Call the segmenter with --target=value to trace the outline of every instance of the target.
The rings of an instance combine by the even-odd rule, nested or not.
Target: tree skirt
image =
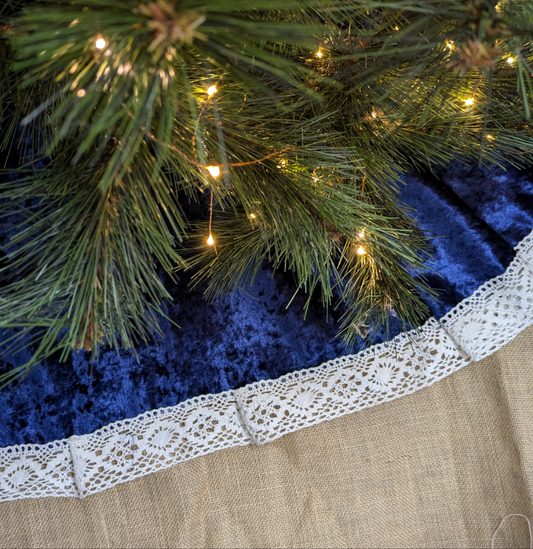
[[[287,310],[286,306],[297,290],[289,273],[272,273],[265,264],[252,287],[243,288],[210,304],[202,300],[201,291],[186,294],[187,278],[171,290],[176,300],[168,306],[168,315],[182,327],[178,329],[167,323],[165,337],[139,350],[139,361],[129,353],[104,352],[98,362],[91,367],[88,353],[78,351],[65,365],[50,360],[38,366],[20,385],[0,395],[0,500],[47,496],[83,496],[215,450],[250,443],[262,444],[297,429],[412,393],[497,350],[533,321],[533,187],[531,172],[486,171],[455,165],[436,175],[407,176],[400,198],[414,209],[413,216],[433,237],[435,269],[424,274],[434,288],[440,289],[440,303],[428,303],[433,316],[421,329],[403,334],[397,325],[394,339],[384,343],[382,334],[373,334],[375,344],[366,349],[362,337],[359,348],[349,350],[335,337],[339,312],[324,312],[317,297],[304,321],[302,310],[305,296],[299,293]],[[4,353],[3,372],[25,362],[31,349],[14,356]]]

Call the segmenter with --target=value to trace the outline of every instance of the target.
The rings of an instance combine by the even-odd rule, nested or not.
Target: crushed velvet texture
[[[104,352],[98,362],[91,367],[88,353],[78,352],[64,365],[52,359],[40,365],[18,386],[0,394],[0,446],[24,443],[42,443],[71,436],[89,433],[111,422],[135,416],[150,409],[173,405],[191,397],[238,388],[257,380],[275,378],[292,371],[314,366],[347,353],[348,349],[335,336],[339,313],[322,310],[318,296],[304,321],[302,310],[306,296],[298,295],[287,310],[287,304],[295,292],[294,281],[290,273],[272,273],[265,264],[252,287],[241,289],[210,304],[204,301],[200,292],[186,292],[187,278],[183,276],[177,286],[169,287],[175,299],[168,306],[168,314],[182,329],[165,324],[165,337],[140,349],[138,361],[129,353]],[[400,198],[414,209],[412,216],[431,234],[434,247],[434,265],[423,275],[441,292],[439,304],[429,303],[432,313],[439,318],[487,280],[502,273],[513,257],[513,246],[533,229],[533,176],[527,171],[480,170],[455,164],[438,173],[405,176]],[[4,353],[0,371],[4,372],[26,361],[29,350],[14,356]]]

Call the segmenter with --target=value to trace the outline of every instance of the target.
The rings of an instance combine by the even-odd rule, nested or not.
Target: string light
[[[448,41],[446,45],[451,51],[454,47],[454,42],[452,41]]]
[[[316,52],[316,57],[321,58],[323,57],[323,54],[320,50]]]
[[[486,138],[490,140],[492,140],[495,138],[491,135],[486,135]]]
[[[86,91],[84,89],[80,89],[77,93],[77,97],[81,98],[85,96],[86,95]]]
[[[464,100],[466,106],[472,106],[474,103],[474,98],[469,98]]]
[[[366,252],[363,247],[359,247],[357,251],[358,254],[361,255],[366,255]]]
[[[214,239],[212,235],[212,225],[213,207],[213,203],[214,197],[212,189],[211,189],[209,217],[209,235],[207,239],[207,244],[210,246],[214,246],[215,252],[218,255],[217,249],[216,248]]]
[[[377,118],[377,114],[374,110],[371,114],[372,118]]]
[[[220,176],[220,167],[218,166],[207,166],[206,168],[210,174],[213,178],[216,178]]]
[[[398,31],[399,30],[399,26],[395,26],[394,29],[394,30]]]
[[[95,47],[98,49],[102,50],[102,49],[106,48],[107,44],[106,40],[104,38],[100,37],[95,42]]]
[[[508,57],[507,59],[507,63],[511,65],[515,62],[514,61],[513,57]]]
[[[256,215],[252,213],[248,216],[252,219],[256,219]]]
[[[358,232],[360,233],[358,234],[359,238],[364,238],[364,231],[360,231],[362,232]]]
[[[217,92],[218,90],[216,86],[214,85],[212,86],[210,86],[207,90],[207,94],[209,98],[213,97]]]

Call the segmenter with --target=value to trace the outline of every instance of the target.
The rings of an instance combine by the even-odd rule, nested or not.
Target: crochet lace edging
[[[115,422],[88,435],[76,436],[42,445],[20,445],[0,448],[0,501],[51,496],[82,498],[125,482],[220,449],[250,444],[262,444],[303,428],[410,394],[448,376],[473,361],[477,361],[497,351],[533,322],[533,231],[516,248],[516,256],[503,274],[485,283],[470,297],[462,301],[440,320],[431,319],[419,329],[400,334],[391,341],[373,346],[359,353],[330,361],[317,367],[295,372],[276,379],[257,382],[236,390],[191,399],[175,406],[146,412],[134,418]]]

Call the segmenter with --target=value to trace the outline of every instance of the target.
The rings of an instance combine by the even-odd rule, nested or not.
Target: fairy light
[[[399,31],[399,26],[395,26],[394,29],[395,31]]]
[[[80,89],[77,93],[77,97],[81,98],[85,96],[86,95],[86,91],[84,89]]]
[[[515,62],[514,61],[513,57],[508,57],[507,59],[507,63],[511,65]]]
[[[316,52],[316,58],[317,56],[320,60],[323,56],[323,54],[320,50]]]
[[[377,114],[374,110],[371,114],[372,118],[377,118]]]
[[[493,140],[494,138],[493,136],[488,134],[487,136],[486,134],[486,138],[490,140]]]
[[[250,213],[249,217],[252,219],[256,219],[256,215],[252,213]]]
[[[95,42],[95,47],[98,49],[102,50],[102,49],[106,48],[107,44],[106,40],[104,38],[100,37]]]
[[[358,236],[360,237],[358,238],[364,238],[365,234],[364,236],[364,231],[360,231],[362,232],[359,232]]]
[[[217,87],[214,84],[207,89],[207,92],[208,98],[212,98],[218,91]]]
[[[473,97],[464,100],[466,106],[472,106],[474,103],[474,99]]]
[[[209,221],[209,235],[207,239],[207,244],[210,246],[214,246],[215,242],[213,237],[212,234],[212,225],[213,207],[213,203],[214,197],[212,189],[211,188],[210,199]],[[217,251],[215,246],[215,252]]]
[[[281,160],[280,162],[281,163],[277,165],[277,168],[280,169],[284,167],[285,167],[286,163],[286,161],[285,160]]]
[[[216,178],[220,176],[220,167],[218,166],[207,166],[206,168],[210,174],[213,178]]]
[[[358,254],[361,255],[366,255],[366,252],[362,246],[360,246],[357,251]]]
[[[452,41],[448,41],[446,44],[447,48],[449,48],[451,50],[455,49],[454,48],[454,42]]]

